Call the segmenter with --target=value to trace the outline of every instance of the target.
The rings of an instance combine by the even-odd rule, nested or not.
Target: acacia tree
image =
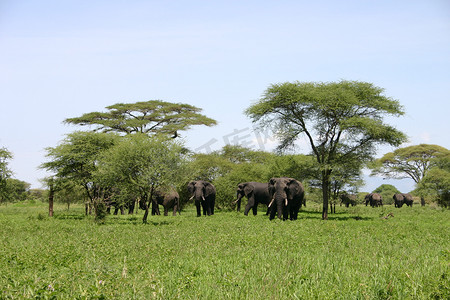
[[[292,146],[299,137],[305,135],[319,166],[323,199],[323,207],[322,218],[327,220],[331,176],[336,166],[343,165],[348,161],[370,161],[374,156],[377,144],[387,144],[397,146],[406,140],[406,136],[401,132],[383,122],[383,117],[387,115],[399,116],[405,113],[398,101],[383,95],[384,90],[370,83],[354,81],[341,81],[328,83],[304,82],[289,82],[278,84],[272,84],[264,93],[258,102],[250,106],[245,112],[253,121],[264,127],[271,127],[280,140],[279,150],[285,150]]]
[[[398,179],[409,178],[413,180],[418,185],[432,168],[436,165],[439,158],[450,155],[450,151],[443,147],[437,145],[425,144],[420,144],[396,149],[395,151],[387,153],[381,158],[375,161],[371,167],[372,171],[371,175],[381,175],[386,178],[394,178]],[[422,193],[421,198],[421,205],[425,206],[425,200]]]
[[[145,213],[143,217],[143,222],[146,223],[153,194],[157,188],[167,186],[176,185],[182,176],[183,172],[184,161],[183,150],[181,144],[158,135],[150,137],[144,134],[133,134],[121,138],[117,144],[101,154],[98,163],[98,168],[95,172],[94,177],[105,186],[113,187],[122,193],[131,197],[139,197],[141,204],[145,209]]]
[[[118,134],[108,133],[80,132],[75,132],[68,135],[58,146],[45,148],[47,152],[46,156],[50,161],[41,164],[40,168],[45,169],[51,172],[55,173],[54,180],[56,181],[55,186],[61,186],[65,182],[73,182],[81,186],[85,189],[86,193],[90,200],[91,206],[95,199],[100,197],[100,193],[102,192],[102,188],[93,176],[98,164],[98,158],[102,152],[113,146],[119,138]]]
[[[170,135],[174,138],[178,136],[178,131],[188,130],[192,125],[202,125],[211,126],[216,125],[216,121],[201,114],[201,109],[191,105],[178,103],[173,103],[157,100],[149,100],[151,101],[132,103],[119,103],[106,107],[107,112],[93,112],[84,114],[80,117],[66,119],[64,123],[86,126],[94,126],[94,131],[109,132],[116,132],[124,134],[136,133],[137,132],[149,135],[159,133]]]

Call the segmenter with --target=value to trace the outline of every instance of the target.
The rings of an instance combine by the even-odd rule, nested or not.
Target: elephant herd
[[[400,208],[405,204],[408,206],[412,207],[413,203],[413,196],[408,193],[396,193],[393,195],[394,203],[394,204],[396,208]],[[366,207],[370,202],[370,206],[374,207],[383,206],[382,197],[380,194],[376,193],[370,193],[365,196],[365,201]]]
[[[298,216],[298,212],[302,205],[305,205],[304,190],[302,183],[295,179],[285,177],[281,178],[272,178],[268,183],[250,182],[240,183],[237,188],[237,199],[232,203],[237,205],[240,212],[241,200],[244,196],[248,199],[245,209],[245,216],[252,209],[253,214],[257,215],[257,208],[258,204],[262,204],[267,205],[267,214],[271,220],[276,216],[280,219],[287,220],[287,219],[296,220]],[[197,216],[206,215],[210,216],[214,214],[216,193],[216,189],[212,183],[202,180],[190,181],[187,186],[188,191],[191,196],[189,200],[193,200],[196,207]],[[152,202],[152,214],[159,214],[159,210],[158,205],[163,205],[164,209],[164,214],[167,215],[169,209],[173,209],[173,216],[180,209],[179,196],[175,190],[168,193],[155,193],[155,198]]]
[[[242,198],[246,197],[248,200],[244,210],[244,215],[248,215],[249,211],[252,210],[253,215],[257,215],[257,208],[259,203],[267,206],[267,210],[266,215],[269,215],[270,221],[276,217],[283,220],[296,220],[301,206],[306,206],[305,199],[305,190],[301,182],[293,178],[283,177],[270,179],[268,183],[254,182],[244,182],[237,185],[237,199],[231,203],[237,206],[237,211],[240,211]],[[216,194],[216,188],[212,183],[202,180],[188,182],[187,189],[191,196],[189,200],[194,200],[198,218],[203,214],[209,216],[214,214]],[[155,191],[153,195],[152,204],[152,214],[160,215],[159,205],[164,206],[164,215],[167,216],[170,208],[173,212],[173,216],[180,212],[180,197],[176,190],[173,189],[167,192]],[[397,193],[393,196],[395,207],[400,208],[405,204],[412,207],[413,201],[411,194]],[[374,207],[384,206],[382,196],[378,193],[370,193],[365,196],[365,204]],[[341,201],[346,207],[357,205],[357,195],[344,193],[339,196]],[[143,208],[141,201],[140,203],[141,208]]]
[[[272,178],[268,183],[250,182],[240,183],[237,188],[237,199],[232,203],[237,205],[239,212],[241,204],[241,200],[244,196],[248,199],[244,214],[248,216],[248,212],[252,209],[253,215],[257,215],[257,208],[258,204],[262,204],[267,205],[267,211],[266,215],[270,214],[270,219],[274,219],[276,214],[279,219],[288,220],[286,219],[296,220],[298,215],[298,211],[305,202],[304,194],[305,190],[301,182],[292,178],[282,177],[284,178]],[[200,181],[191,181],[188,185],[188,190],[194,200],[197,211],[197,216],[201,216],[201,207],[204,215],[213,215],[214,211],[216,191],[214,185],[206,181],[198,180]]]
[[[413,203],[413,199],[411,195],[408,193],[397,193],[393,195],[394,203],[395,207],[400,208],[405,204],[408,206],[412,207]]]

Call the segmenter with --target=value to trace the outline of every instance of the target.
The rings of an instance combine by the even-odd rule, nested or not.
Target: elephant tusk
[[[270,208],[273,203],[275,199],[273,198],[269,204],[268,207]]]
[[[205,197],[203,195],[202,197],[203,201],[205,201]]]
[[[285,206],[288,206],[288,200],[289,199],[285,198]]]
[[[189,201],[193,199],[194,198],[194,194],[190,199],[189,197]]]
[[[236,200],[232,202],[232,204],[236,204],[237,203],[239,199],[236,199]]]

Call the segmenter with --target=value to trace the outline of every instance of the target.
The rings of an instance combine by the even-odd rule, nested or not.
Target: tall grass
[[[153,216],[149,218],[149,224],[141,224],[142,214],[135,216],[108,216],[105,223],[99,226],[92,217],[84,217],[82,207],[69,210],[56,206],[54,218],[47,218],[45,206],[11,205],[0,209],[0,299],[42,298],[75,299],[176,299],[411,299],[450,299],[449,269],[450,259],[450,210],[417,207],[396,209],[392,206],[381,208],[362,207],[338,208],[328,221],[322,221],[319,208],[310,207],[300,212],[298,221],[270,221],[262,212],[256,217],[234,212],[218,212],[212,217],[195,217],[195,210],[189,207],[178,217]],[[389,212],[394,212],[394,217],[384,218]]]

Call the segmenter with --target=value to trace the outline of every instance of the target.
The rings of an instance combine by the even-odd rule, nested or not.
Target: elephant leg
[[[159,206],[157,202],[156,201],[152,201],[151,206],[152,206],[151,209],[152,210],[151,213],[153,215],[160,215]]]
[[[251,208],[253,211],[254,216],[255,214],[255,200],[253,195],[247,195],[248,202],[245,208],[244,215],[246,215],[247,216],[249,211],[250,211]]]
[[[178,206],[176,203],[173,208],[173,216],[176,216],[176,214]]]
[[[246,206],[244,211],[244,215],[247,216],[249,211],[252,207],[250,204],[250,202],[248,202]]]
[[[164,216],[168,216],[168,207],[165,206],[164,209]]]
[[[257,214],[257,205],[255,202],[255,204],[252,208],[253,215],[256,216]]]
[[[207,215],[210,216],[213,214],[213,209],[212,202],[213,201],[209,200],[206,205],[207,209]]]
[[[238,198],[237,203],[237,212],[240,212],[241,206],[241,200],[242,199]]]
[[[294,205],[293,210],[292,208],[291,219],[293,220],[297,220],[298,216],[298,212],[300,208],[300,205]]]
[[[289,218],[289,212],[290,208],[286,207],[283,209],[283,220],[288,220]]]
[[[276,214],[277,214],[277,209],[276,209],[272,206],[273,207],[268,207],[268,212],[270,212],[269,219],[272,220],[274,219]]]
[[[201,215],[201,210],[200,203],[197,202],[196,205],[197,213],[197,217],[200,217]]]
[[[205,201],[202,201],[201,203],[203,211],[203,215],[206,215],[207,213],[207,207]]]

